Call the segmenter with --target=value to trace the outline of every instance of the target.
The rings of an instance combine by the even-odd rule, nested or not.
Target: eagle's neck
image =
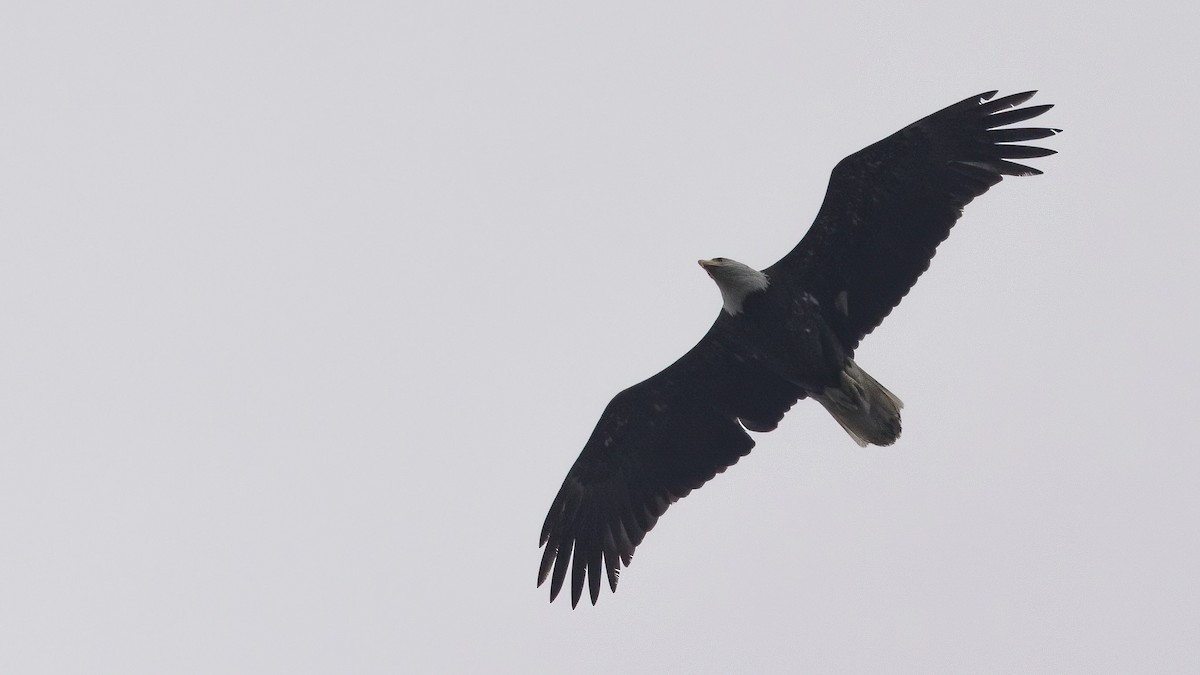
[[[750,294],[766,290],[770,284],[766,275],[759,271],[744,265],[739,265],[726,267],[720,275],[713,275],[722,296],[724,311],[731,315],[737,315],[742,312],[745,300]]]

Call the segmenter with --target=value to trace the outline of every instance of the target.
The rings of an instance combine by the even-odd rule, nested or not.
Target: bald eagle
[[[809,396],[821,404],[859,446],[894,444],[900,433],[901,400],[864,371],[853,359],[855,348],[898,304],[923,272],[967,204],[1007,176],[1031,176],[1041,171],[1009,160],[1045,157],[1055,151],[1016,143],[1049,137],[1061,130],[1046,128],[1001,128],[1039,116],[1052,105],[1017,107],[1032,97],[1032,91],[995,99],[995,90],[953,104],[842,160],[833,169],[826,196],[813,224],[797,246],[776,263],[761,271],[724,257],[698,261],[720,290],[723,306],[709,331],[689,352],[658,374],[617,394],[608,405],[554,499],[539,536],[543,550],[537,584],[550,580],[550,601],[559,595],[570,567],[572,607],[577,605],[586,582],[593,605],[598,599],[603,574],[615,593],[621,566],[629,566],[634,550],[668,507],[748,454],[755,443],[746,431],[771,432],[794,403]]]

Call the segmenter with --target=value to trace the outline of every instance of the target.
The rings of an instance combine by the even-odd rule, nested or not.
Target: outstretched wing
[[[634,551],[668,506],[701,486],[749,452],[755,443],[742,427],[758,431],[773,430],[788,409],[804,394],[801,390],[760,370],[753,353],[736,358],[720,338],[722,316],[701,342],[679,360],[655,376],[618,394],[608,405],[554,500],[541,531],[540,544],[545,547],[538,575],[538,586],[551,578],[550,597],[553,602],[564,584],[572,556],[574,560],[571,577],[572,607],[578,604],[586,579],[593,605],[598,599],[602,573],[615,593],[620,567],[629,565]]]
[[[798,292],[809,292],[824,306],[840,310],[827,313],[835,332],[850,351],[890,313],[929,265],[937,247],[960,216],[963,207],[1006,176],[1038,175],[1041,171],[1009,160],[1043,157],[1056,151],[1014,143],[1049,137],[1061,130],[1046,128],[998,128],[1037,117],[1053,106],[1043,105],[1012,109],[1034,96],[1032,91],[992,100],[995,90],[964,100],[935,113],[840,161],[833,171],[823,204],[809,232],[790,253],[765,271],[774,283],[784,283]]]

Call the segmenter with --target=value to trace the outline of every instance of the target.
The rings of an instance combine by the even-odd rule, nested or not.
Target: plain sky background
[[[1200,60],[1188,3],[771,3],[655,2],[102,3],[6,1],[0,11],[0,671],[13,674],[526,672],[1159,673],[1200,671],[1200,515],[1197,178]],[[838,159],[957,100],[994,87],[1058,106],[1037,122],[1064,128],[1038,178],[1007,180],[972,205],[910,297],[859,350],[858,361],[906,402],[904,435],[895,447],[859,449],[820,407],[805,401],[739,465],[671,509],[641,546],[617,593],[574,611],[534,587],[540,525],[552,498],[610,396],[670,363],[702,335],[719,310],[719,294],[694,261],[724,255],[764,268],[803,236]]]

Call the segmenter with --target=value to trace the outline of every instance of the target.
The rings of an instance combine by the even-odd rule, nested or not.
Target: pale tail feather
[[[903,402],[848,358],[846,367],[842,370],[840,385],[828,388],[813,397],[824,406],[843,428],[863,448],[869,444],[884,446],[890,445],[896,441],[901,431],[900,410],[903,406]]]

